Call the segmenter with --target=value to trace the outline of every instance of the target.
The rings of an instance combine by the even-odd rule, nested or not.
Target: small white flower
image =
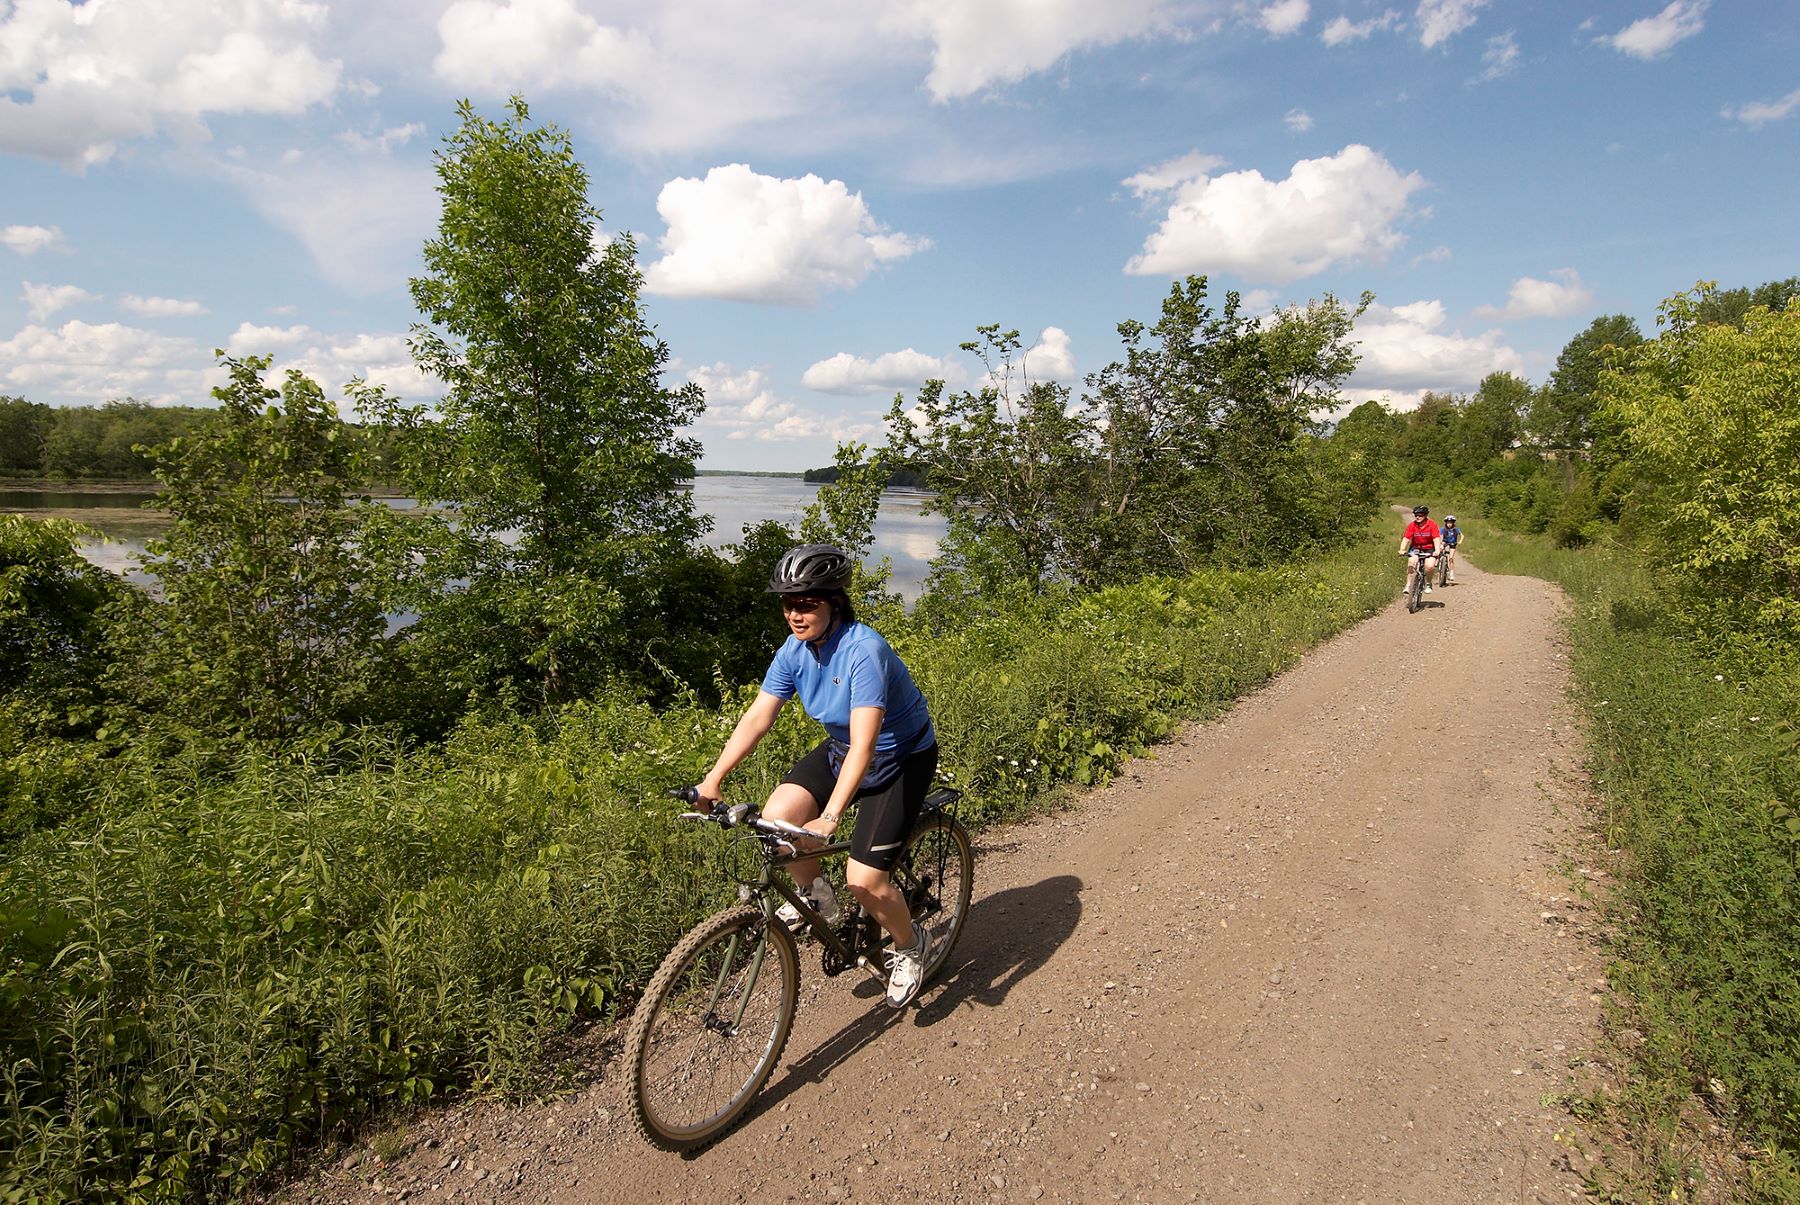
[[[1761,717],[1757,715],[1753,715],[1749,717],[1749,722],[1759,722]]]
[[[1717,682],[1721,682],[1724,680],[1722,674],[1716,674],[1713,679]]]

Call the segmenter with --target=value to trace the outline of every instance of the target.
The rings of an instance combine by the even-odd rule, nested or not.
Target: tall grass
[[[322,770],[301,759],[247,758],[224,778],[171,766],[118,776],[91,821],[29,838],[0,869],[0,1196],[12,1200],[232,1198],[311,1138],[384,1107],[416,1103],[453,1088],[527,1088],[554,1074],[544,1044],[571,1024],[606,1020],[628,1003],[681,931],[732,891],[719,843],[672,825],[657,787],[698,778],[738,714],[687,705],[655,711],[627,698],[600,697],[560,711],[552,721],[470,720],[440,752],[408,755],[370,739],[353,770]],[[1028,810],[1059,782],[1099,782],[1185,717],[1218,710],[1327,636],[1389,601],[1395,568],[1373,536],[1308,566],[1153,581],[945,626],[893,614],[882,623],[930,697],[949,775],[967,791],[975,820]],[[793,707],[733,784],[746,797],[763,793],[816,735]]]
[[[1629,1199],[1668,1199],[1701,1173],[1685,1150],[1683,1116],[1702,1109],[1716,1115],[1755,1151],[1739,1190],[1745,1200],[1800,1201],[1800,790],[1794,703],[1800,696],[1800,650],[1738,640],[1672,616],[1648,577],[1627,558],[1613,553],[1555,551],[1547,542],[1480,530],[1472,542],[1478,562],[1488,570],[1529,573],[1563,583],[1573,599],[1573,663],[1590,723],[1593,772],[1608,846],[1620,850],[1619,887],[1611,904],[1614,938],[1611,980],[1644,1039],[1632,1058],[1627,1086],[1609,1113],[1629,1137],[1609,1158],[1610,1187]]]

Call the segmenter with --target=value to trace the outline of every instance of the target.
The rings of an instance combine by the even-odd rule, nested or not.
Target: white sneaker
[[[930,932],[915,922],[913,927],[914,944],[906,950],[890,949],[887,955],[888,970],[887,1001],[890,1008],[902,1009],[915,1000],[923,984],[925,964],[929,961],[932,938]]]
[[[821,873],[803,894],[810,905],[818,912],[827,924],[835,924],[839,917],[839,909],[835,891],[827,878]],[[798,910],[793,904],[784,902],[777,910],[777,920],[792,931],[800,931],[806,928]]]
[[[1423,593],[1428,594],[1433,592],[1433,587],[1428,583],[1423,586]]]

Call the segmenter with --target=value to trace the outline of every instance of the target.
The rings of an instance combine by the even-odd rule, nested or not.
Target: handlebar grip
[[[695,804],[699,802],[699,798],[696,787],[692,785],[670,788],[666,792],[668,796],[690,804]]]

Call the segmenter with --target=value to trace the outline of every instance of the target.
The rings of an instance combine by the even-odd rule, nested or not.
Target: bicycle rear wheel
[[[973,868],[972,846],[966,830],[950,815],[928,813],[912,831],[893,873],[895,884],[906,900],[914,920],[931,932],[933,950],[922,975],[926,982],[945,964],[962,931],[971,899]]]
[[[742,906],[713,915],[686,935],[659,967],[631,1021],[626,1045],[627,1092],[637,1129],[648,1142],[667,1150],[689,1150],[710,1143],[730,1128],[768,1079],[788,1040],[797,1004],[798,958],[794,939],[781,925],[770,925],[760,907]]]

